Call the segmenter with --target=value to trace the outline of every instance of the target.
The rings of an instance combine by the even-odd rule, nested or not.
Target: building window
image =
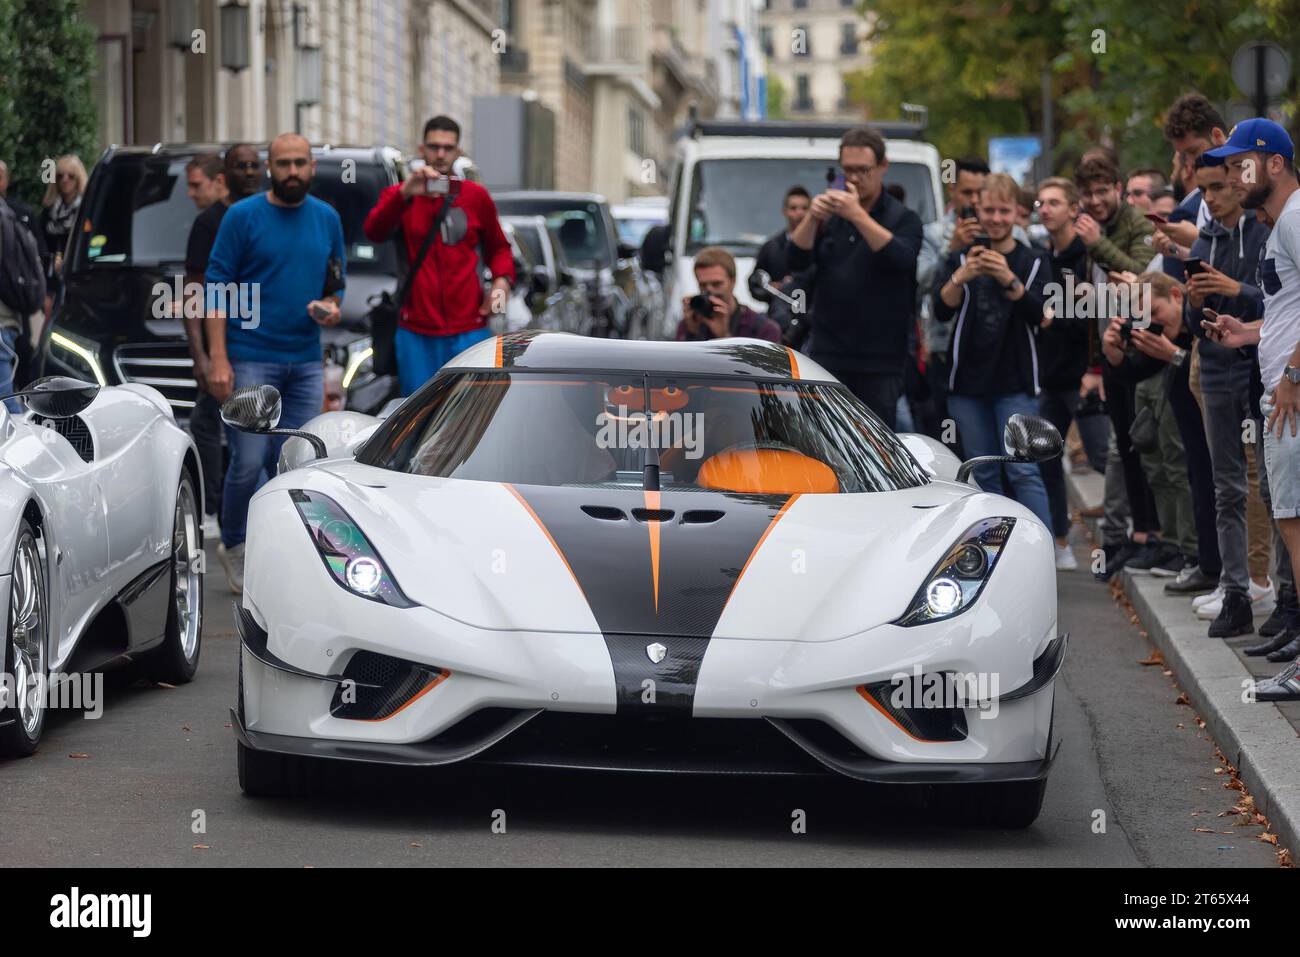
[[[792,109],[797,112],[812,112],[813,106],[810,91],[810,77],[806,74],[796,74],[795,79],[795,96]]]
[[[857,24],[852,22],[849,22],[841,24],[841,31],[840,54],[851,56],[858,54],[859,43],[857,33]]]
[[[760,27],[760,41],[761,47],[765,56],[770,59],[774,58],[773,32],[771,27]]]
[[[808,5],[808,0],[793,0],[793,7],[796,9],[806,9]]]
[[[640,110],[633,107],[628,109],[628,148],[638,156],[645,156],[645,133],[644,118]]]

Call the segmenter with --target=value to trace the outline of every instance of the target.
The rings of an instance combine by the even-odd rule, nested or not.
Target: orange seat
[[[726,491],[766,494],[839,493],[839,483],[832,469],[824,463],[794,450],[750,448],[723,451],[707,459],[700,468],[696,482],[701,487]]]

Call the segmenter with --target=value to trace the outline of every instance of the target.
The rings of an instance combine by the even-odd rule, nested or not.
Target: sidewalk
[[[1121,585],[1149,634],[1229,763],[1238,769],[1242,781],[1254,797],[1257,809],[1267,816],[1283,847],[1300,848],[1300,702],[1260,703],[1244,701],[1250,682],[1279,672],[1284,665],[1242,655],[1241,649],[1262,640],[1256,634],[1228,640],[1207,637],[1209,622],[1196,618],[1189,598],[1165,595],[1163,588],[1168,579],[1122,571]],[[1072,474],[1067,463],[1066,474],[1072,505],[1078,509],[1101,504],[1104,480],[1098,473]],[[1099,519],[1083,519],[1096,548],[1102,543]],[[1091,557],[1084,555],[1079,572],[1062,574],[1091,574]],[[1265,619],[1255,618],[1256,627]]]

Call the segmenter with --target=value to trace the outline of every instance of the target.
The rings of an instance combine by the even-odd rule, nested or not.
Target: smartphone
[[[973,245],[985,248],[991,248],[991,238],[986,234],[974,236]]]
[[[1168,223],[1168,219],[1165,217],[1157,213],[1146,213],[1145,218],[1154,223],[1164,225]]]
[[[1183,263],[1186,273],[1189,278],[1204,272],[1204,265],[1202,260],[1198,258],[1192,258],[1184,261]]]
[[[313,303],[310,307],[310,312],[314,319],[318,321],[322,320],[330,315],[330,310],[318,303]]]
[[[964,206],[958,212],[958,216],[959,220],[977,219],[977,213],[975,207],[971,206]]]

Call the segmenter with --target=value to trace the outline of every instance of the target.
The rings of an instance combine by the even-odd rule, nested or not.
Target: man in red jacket
[[[503,311],[515,277],[512,252],[500,224],[495,206],[487,191],[475,182],[451,178],[452,165],[459,151],[460,126],[453,119],[439,115],[426,122],[420,151],[426,163],[401,184],[386,188],[365,221],[364,232],[372,242],[383,243],[401,226],[409,263],[414,261],[444,203],[450,203],[438,236],[432,244],[414,280],[404,307],[395,342],[400,390],[403,397],[415,391],[456,354],[491,335],[486,321],[491,311]],[[479,246],[493,278],[490,292],[485,297],[480,276]]]

